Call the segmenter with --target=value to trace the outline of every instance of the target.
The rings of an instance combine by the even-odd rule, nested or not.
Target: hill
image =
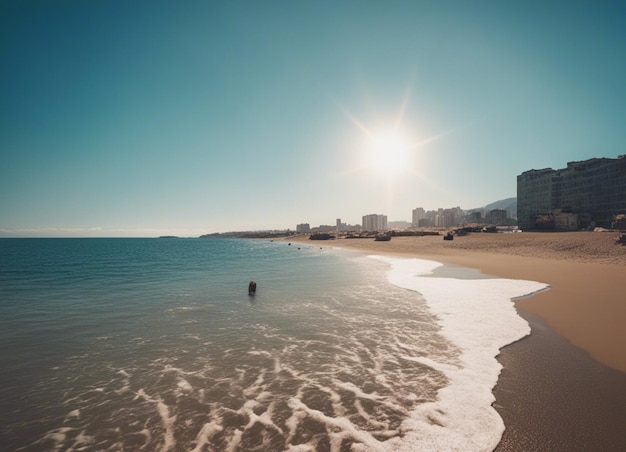
[[[471,209],[467,212],[481,211],[486,210],[502,209],[515,213],[517,210],[517,200],[516,196],[511,198],[507,198],[502,200],[495,201],[482,207]]]

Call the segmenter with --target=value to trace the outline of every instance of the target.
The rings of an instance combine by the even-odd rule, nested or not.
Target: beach
[[[497,450],[574,450],[623,450],[626,444],[626,332],[623,327],[626,323],[626,247],[616,244],[617,232],[529,233],[508,234],[471,233],[445,242],[441,236],[394,237],[388,242],[369,239],[341,239],[326,241],[309,241],[308,236],[292,237],[287,240],[323,246],[339,247],[371,254],[410,257],[433,260],[450,265],[478,269],[484,274],[510,279],[521,279],[547,283],[550,289],[516,301],[519,314],[530,323],[532,331],[530,336],[502,349],[499,359],[504,368],[494,392],[496,401],[494,405],[504,420],[506,429]]]
[[[496,410],[494,392],[502,367],[496,358],[501,348],[527,335],[531,331],[510,300],[545,289],[545,283],[482,277],[476,272],[451,268],[435,261],[369,255],[365,253],[266,240],[222,239],[0,239],[0,389],[0,442],[6,450],[367,450],[376,451],[455,450],[492,451],[500,442],[506,425]],[[248,295],[249,281],[258,282],[256,294]]]
[[[439,237],[394,238],[389,242],[345,240],[294,243],[282,241],[229,239],[0,239],[0,353],[1,365],[0,441],[7,450],[339,450],[414,451],[626,450],[626,373],[603,364],[521,306],[556,291],[558,279],[539,267],[577,263],[558,259],[499,254],[492,249],[522,247],[522,242],[540,240],[541,235],[500,236],[495,234],[461,237],[445,242]],[[579,262],[584,274],[573,273],[576,296],[593,270],[618,266],[604,262]],[[499,270],[481,267],[481,263],[507,265],[506,279],[493,277]],[[429,259],[404,259],[427,254],[406,251],[419,246],[429,249]],[[579,235],[572,240],[604,240],[608,235]],[[249,281],[259,282],[255,296],[248,295]],[[598,256],[619,259],[606,250]],[[602,288],[608,295],[621,287]]]

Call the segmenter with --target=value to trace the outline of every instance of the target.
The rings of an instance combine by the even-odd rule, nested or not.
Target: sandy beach
[[[626,289],[626,247],[615,243],[617,232],[525,233],[509,234],[473,233],[444,242],[441,236],[394,237],[388,242],[365,239],[341,239],[326,241],[309,241],[308,236],[292,237],[286,240],[314,245],[345,248],[373,254],[382,254],[429,259],[448,264],[478,269],[483,273],[497,277],[538,281],[549,284],[550,289],[530,297],[516,301],[518,312],[531,324],[532,335],[503,349],[498,359],[505,366],[495,390],[496,406],[507,426],[498,450],[626,450]]]
[[[550,290],[516,302],[518,308],[538,315],[552,328],[565,337],[573,344],[587,351],[598,361],[626,373],[626,287],[626,247],[615,244],[618,233],[573,232],[569,233],[526,233],[504,234],[473,233],[444,242],[441,236],[395,237],[388,242],[365,239],[341,239],[326,241],[310,241],[307,236],[289,240],[357,250],[374,254],[387,254],[421,258],[478,269],[485,274],[504,278],[533,280],[550,284]]]

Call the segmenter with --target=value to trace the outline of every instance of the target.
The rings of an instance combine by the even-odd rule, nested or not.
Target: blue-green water
[[[446,378],[418,363],[398,363],[398,355],[420,343],[425,352],[445,344],[418,294],[389,285],[379,263],[361,256],[311,246],[263,241],[212,239],[0,239],[0,274],[1,442],[6,449],[171,450],[283,450],[296,446],[327,450],[338,444],[344,449],[363,442],[360,433],[383,443],[389,438],[401,437],[401,423],[415,404],[433,399]],[[258,282],[257,295],[249,298],[246,287],[251,279]]]
[[[493,407],[492,392],[501,368],[495,357],[501,347],[529,333],[528,324],[518,316],[509,299],[543,289],[545,285],[529,281],[477,279],[475,274],[442,267],[440,263],[415,259],[376,258],[307,244],[248,240],[206,239],[0,239],[0,445],[3,450],[323,451],[370,450],[488,450],[496,447],[505,425]],[[258,282],[256,296],[247,295],[250,280]]]

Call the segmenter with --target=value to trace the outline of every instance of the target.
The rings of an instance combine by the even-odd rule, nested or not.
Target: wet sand
[[[477,269],[486,274],[504,278],[533,280],[550,284],[550,290],[516,302],[518,310],[531,326],[532,335],[504,348],[498,358],[504,368],[494,392],[497,401],[494,405],[507,425],[497,451],[541,450],[596,450],[611,451],[626,450],[626,300],[626,246],[615,245],[616,233],[574,232],[567,233],[472,234],[446,242],[439,236],[411,237],[394,237],[390,242],[376,242],[371,239],[342,239],[321,242],[311,241],[306,237],[288,239],[314,245],[340,247],[370,253],[422,258]]]
[[[571,345],[571,343],[551,329],[539,317],[524,311],[519,311],[532,327],[531,335],[504,348],[497,359],[504,366],[493,393],[496,399],[494,406],[504,420],[505,430],[495,452],[544,451],[626,451],[626,374],[606,366],[593,359],[587,352]]]

